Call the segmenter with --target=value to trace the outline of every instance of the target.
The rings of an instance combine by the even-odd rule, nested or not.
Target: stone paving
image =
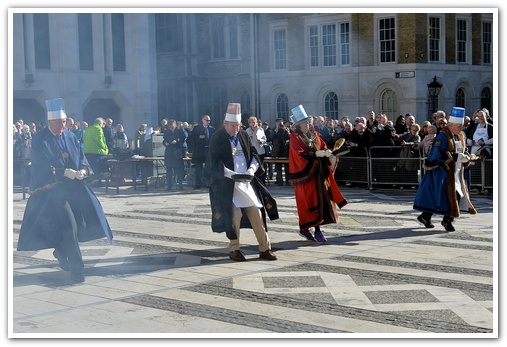
[[[74,284],[68,274],[60,270],[51,250],[28,252],[15,251],[26,200],[14,189],[12,209],[12,264],[9,297],[12,303],[8,324],[10,337],[218,337],[271,337],[273,333],[282,333],[282,337],[311,337],[342,338],[359,337],[457,337],[498,338],[497,276],[496,223],[492,197],[476,194],[471,197],[479,212],[476,216],[464,215],[455,222],[456,232],[446,233],[435,215],[435,229],[426,229],[416,221],[417,212],[411,208],[415,190],[369,190],[343,187],[342,192],[349,203],[340,213],[340,223],[322,227],[328,242],[321,244],[307,241],[298,235],[297,217],[292,187],[270,187],[277,201],[281,219],[268,223],[271,242],[279,261],[259,260],[255,238],[250,229],[242,229],[242,248],[247,258],[247,262],[237,263],[228,258],[228,241],[224,235],[211,232],[209,199],[206,189],[169,192],[157,189],[135,191],[130,187],[122,187],[119,194],[99,187],[94,189],[103,206],[114,234],[112,246],[102,239],[81,244],[85,265],[85,283]]]

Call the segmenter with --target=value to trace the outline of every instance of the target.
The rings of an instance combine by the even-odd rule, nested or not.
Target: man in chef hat
[[[267,190],[254,175],[257,170],[265,170],[260,166],[261,161],[246,131],[242,129],[241,118],[241,104],[229,102],[222,127],[214,133],[210,140],[208,157],[206,163],[206,171],[210,180],[210,196],[212,212],[212,232],[225,232],[230,241],[229,248],[229,258],[235,261],[246,261],[245,255],[240,249],[240,226],[252,228],[259,244],[259,258],[270,260],[277,260],[276,256],[271,250],[271,244],[267,233],[266,212],[271,220],[278,218],[276,203]]]

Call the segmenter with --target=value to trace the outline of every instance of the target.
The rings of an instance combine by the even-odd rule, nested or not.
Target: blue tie
[[[236,147],[238,142],[238,138],[237,135],[235,136],[230,136],[230,139],[234,146]]]
[[[57,135],[57,141],[59,145],[59,147],[63,150],[65,147],[65,142],[63,138],[64,137],[60,135],[59,138]]]
[[[205,132],[206,138],[209,138],[209,131],[208,127],[205,127]]]

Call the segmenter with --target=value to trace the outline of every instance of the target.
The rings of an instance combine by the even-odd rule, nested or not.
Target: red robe
[[[328,148],[316,130],[316,137],[313,142],[308,145],[301,138],[295,130],[290,136],[289,165],[289,178],[294,187],[300,227],[303,230],[320,225],[339,222],[337,206],[342,209],[347,203],[336,183],[330,161],[327,157],[320,158],[315,156],[315,151]]]

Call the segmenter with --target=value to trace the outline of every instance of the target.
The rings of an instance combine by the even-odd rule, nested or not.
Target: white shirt
[[[259,198],[255,192],[250,182],[235,182],[233,197],[233,202],[236,207],[240,208],[254,206],[261,208],[263,206]],[[233,154],[234,164],[234,171],[230,170],[226,167],[224,167],[224,176],[229,178],[234,174],[242,174],[246,173],[247,169],[252,166],[255,171],[259,168],[259,164],[255,158],[253,158],[252,163],[248,166],[243,150],[239,141],[238,141],[236,147],[231,141],[231,150]]]
[[[258,154],[261,155],[265,154],[265,150],[263,146],[266,142],[267,141],[264,130],[262,128],[258,127],[252,129],[250,126],[246,131],[248,134],[252,143],[255,147],[257,151]]]

